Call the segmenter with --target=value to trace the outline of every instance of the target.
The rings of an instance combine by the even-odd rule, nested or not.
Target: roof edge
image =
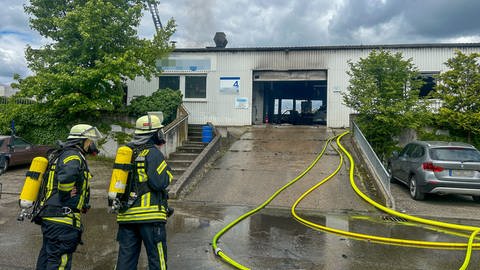
[[[209,47],[203,48],[177,48],[172,52],[225,52],[270,51],[297,51],[320,50],[358,50],[369,49],[367,50],[376,49],[396,49],[419,48],[455,48],[476,47],[480,48],[480,43],[423,43],[421,44],[394,44],[372,45],[341,45],[319,46],[308,46],[274,47],[250,47],[228,48]]]

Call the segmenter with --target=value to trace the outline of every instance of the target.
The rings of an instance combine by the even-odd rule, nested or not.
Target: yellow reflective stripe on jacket
[[[85,199],[87,189],[86,191],[86,189],[88,180],[84,180],[86,181],[83,181],[82,188],[82,194],[81,194],[77,205],[76,208],[79,209],[83,208],[84,201]]]
[[[163,206],[161,206],[161,210],[160,210],[158,205],[150,205],[152,206],[144,207],[133,207],[126,210],[125,212],[117,214],[120,215],[133,214],[147,212],[165,212],[165,210]]]
[[[158,205],[153,206],[145,207],[134,207],[130,208],[124,212],[117,215],[117,222],[142,221],[143,220],[167,220],[166,211],[162,205],[160,211]]]
[[[91,173],[86,171],[84,173],[84,179],[82,186],[82,193],[80,197],[79,201],[76,208],[79,209],[83,208],[85,199],[86,198],[88,194],[87,194],[89,186],[89,181],[92,177]]]
[[[64,224],[72,226],[76,226],[76,227],[80,228],[81,224],[80,219],[80,213],[73,213],[73,215],[71,214],[67,215],[69,216],[61,217],[42,217],[42,219],[48,221],[56,223]],[[74,222],[74,219],[78,220],[76,221],[78,222]]]
[[[117,222],[132,222],[139,221],[158,220],[166,220],[167,218],[165,213],[157,212],[153,213],[148,213],[132,215],[120,216],[119,214],[117,217]]]
[[[138,181],[140,182],[144,182],[148,180],[148,178],[147,174],[145,170],[145,162],[137,162],[136,165],[137,165],[137,169]],[[139,154],[137,158],[140,157],[144,157],[150,152],[148,151],[150,150],[146,149]],[[144,160],[143,158],[142,160]]]
[[[167,170],[167,174],[169,177],[169,182],[170,184],[173,180],[173,176],[170,171]]]
[[[55,171],[55,165],[52,165],[49,173],[47,185],[47,192],[45,198],[50,198],[51,195],[53,190],[53,186]]]
[[[64,159],[63,158],[63,163],[65,164],[69,162],[70,161],[74,160],[78,160],[81,164],[81,160],[79,156],[75,155],[70,155],[72,156],[69,156]]]
[[[159,175],[164,171],[167,166],[167,164],[165,160],[157,167],[157,169],[156,170]]]
[[[138,170],[137,168],[138,181],[140,182],[144,182],[148,180],[148,178],[147,174],[145,170],[145,163],[141,162],[137,163]]]
[[[58,188],[61,192],[62,191],[68,192],[72,190],[75,185],[75,182],[72,182],[68,183],[60,183],[58,184]]]
[[[141,207],[148,207],[146,208],[150,207],[151,193],[149,192],[141,196]],[[158,211],[158,208],[157,209]]]

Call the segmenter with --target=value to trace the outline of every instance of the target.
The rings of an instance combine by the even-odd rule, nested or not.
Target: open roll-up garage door
[[[254,81],[327,81],[327,75],[326,71],[322,70],[290,70],[286,71],[254,71]]]
[[[266,123],[282,124],[286,123],[307,125],[314,124],[326,124],[327,86],[327,72],[324,70],[289,70],[285,71],[269,70],[258,70],[253,72],[253,98],[252,123],[257,124]]]

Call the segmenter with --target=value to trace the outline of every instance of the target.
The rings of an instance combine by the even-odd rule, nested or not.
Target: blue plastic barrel
[[[209,143],[212,139],[213,134],[213,130],[211,126],[207,125],[203,126],[202,127],[202,142],[205,143]]]

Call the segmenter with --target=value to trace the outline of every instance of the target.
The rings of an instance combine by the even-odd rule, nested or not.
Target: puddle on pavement
[[[219,241],[219,246],[228,255],[237,261],[253,269],[438,269],[459,269],[464,258],[464,251],[448,250],[436,250],[386,245],[351,239],[311,229],[302,225],[291,218],[289,209],[273,209],[267,208],[250,218],[243,221],[226,233]],[[253,207],[211,206],[200,203],[172,203],[175,208],[175,214],[168,222],[168,259],[169,269],[233,269],[213,256],[210,243],[213,236],[227,224]],[[317,223],[344,230],[382,236],[430,241],[459,242],[468,242],[466,238],[401,221],[396,221],[382,215],[349,212],[327,213],[310,212],[306,218]],[[74,269],[112,269],[116,258],[118,247],[115,240],[117,228],[114,215],[108,214],[106,209],[93,208],[87,215],[84,239],[85,245],[81,246],[74,255]],[[4,218],[8,215],[8,221],[0,226],[0,269],[33,269],[40,246],[41,238],[39,227],[28,222],[19,223],[15,219],[16,211],[10,210],[1,213]],[[143,251],[138,269],[146,269],[146,257]],[[479,265],[479,254],[476,250],[472,257],[472,265]],[[307,211],[298,211],[303,216]],[[450,222],[462,223],[458,220]]]

